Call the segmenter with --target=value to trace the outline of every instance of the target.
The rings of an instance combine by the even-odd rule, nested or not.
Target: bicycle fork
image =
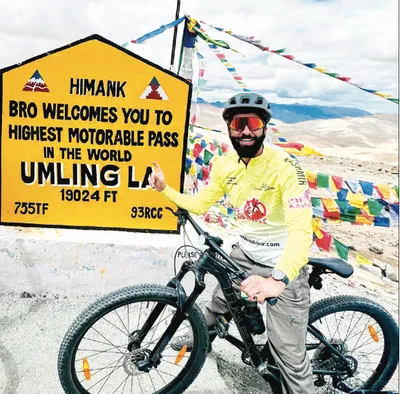
[[[181,281],[186,274],[190,269],[189,264],[185,262],[181,268],[176,278],[173,278],[167,285],[168,287],[175,288],[177,293],[177,305],[178,309],[167,328],[162,335],[147,359],[138,361],[137,365],[138,371],[148,372],[160,363],[161,355],[167,346],[169,342],[179,327],[188,316],[188,312],[205,288],[204,278],[205,272],[201,271],[193,271],[196,277],[195,286],[189,297],[187,297]],[[139,349],[143,341],[166,306],[165,304],[157,304],[148,317],[141,329],[137,332],[133,332],[130,336],[132,339],[128,346],[128,350]]]

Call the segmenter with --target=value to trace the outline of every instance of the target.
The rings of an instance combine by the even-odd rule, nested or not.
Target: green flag
[[[321,204],[321,200],[319,199],[321,198],[311,197],[312,202],[312,206],[315,207],[319,207]]]
[[[333,77],[337,77],[340,75],[338,73],[326,72],[325,74],[330,76]]]
[[[344,201],[342,200],[335,199],[336,202],[340,209],[340,212],[346,214],[348,211],[348,203],[345,199]]]
[[[278,54],[283,54],[284,53],[286,49],[284,48],[283,48],[273,51]]]
[[[379,216],[382,210],[383,205],[378,201],[374,199],[368,199],[368,207],[371,214],[371,215],[378,216]]]
[[[207,165],[208,165],[210,161],[213,157],[214,156],[213,153],[212,153],[206,149],[204,151],[204,164]]]
[[[399,197],[399,187],[398,186],[394,186],[394,189],[396,193],[397,197]]]
[[[218,156],[222,156],[223,154],[222,147],[220,146],[218,146]]]
[[[353,223],[355,223],[356,219],[356,215],[355,214],[343,213],[345,214],[340,213],[340,219],[341,221],[345,221]]]
[[[340,257],[345,260],[348,261],[348,256],[349,248],[345,245],[336,239],[334,239],[334,243],[336,247],[337,252],[339,256]]]
[[[317,176],[317,187],[320,188],[328,188],[329,186],[329,175],[324,174],[320,173],[318,173]]]

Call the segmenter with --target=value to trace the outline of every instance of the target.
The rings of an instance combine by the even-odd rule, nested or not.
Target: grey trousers
[[[310,304],[310,288],[308,282],[308,271],[304,266],[300,272],[299,276],[292,281],[278,298],[278,302],[272,307],[266,302],[267,314],[267,332],[270,350],[286,384],[282,384],[282,393],[287,394],[315,394],[311,365],[305,346]],[[206,306],[205,314],[208,325],[212,326],[219,315],[230,312],[219,284],[215,288],[211,301]],[[257,266],[243,252],[237,245],[232,251],[230,257],[253,275],[258,275],[268,278],[273,268]],[[235,290],[239,292],[239,286],[234,284]]]

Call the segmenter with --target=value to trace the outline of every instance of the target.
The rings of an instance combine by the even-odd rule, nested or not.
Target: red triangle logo
[[[38,70],[36,70],[32,76],[27,82],[23,88],[23,91],[48,92],[49,92],[49,90],[45,82],[40,74]]]

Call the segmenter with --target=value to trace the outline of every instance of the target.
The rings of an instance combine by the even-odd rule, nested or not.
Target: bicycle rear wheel
[[[204,364],[209,344],[208,330],[203,314],[196,304],[190,309],[186,318],[174,335],[180,335],[190,327],[193,332],[193,348],[189,356],[183,351],[176,353],[169,344],[162,354],[161,363],[147,372],[138,371],[137,362],[146,359],[168,326],[177,309],[177,299],[175,289],[157,285],[140,285],[126,288],[110,293],[98,300],[83,311],[76,319],[67,332],[61,345],[58,360],[58,370],[60,381],[66,393],[71,394],[144,393],[173,394],[182,393],[194,380]],[[140,349],[128,351],[129,334],[140,329],[153,309],[159,304],[165,306],[145,338]]]
[[[388,383],[397,367],[399,359],[399,329],[391,315],[380,305],[366,298],[355,296],[337,296],[321,300],[311,306],[310,311],[309,324],[322,333],[326,340],[343,354],[351,364],[353,373],[349,376],[342,376],[337,378],[327,375],[318,375],[315,384],[317,393],[337,393],[348,390],[363,389],[380,390]],[[310,354],[313,369],[326,370],[343,370],[343,362],[329,350],[329,348],[308,332],[306,340],[307,347],[313,349]],[[339,384],[343,385],[341,391],[337,388]]]

